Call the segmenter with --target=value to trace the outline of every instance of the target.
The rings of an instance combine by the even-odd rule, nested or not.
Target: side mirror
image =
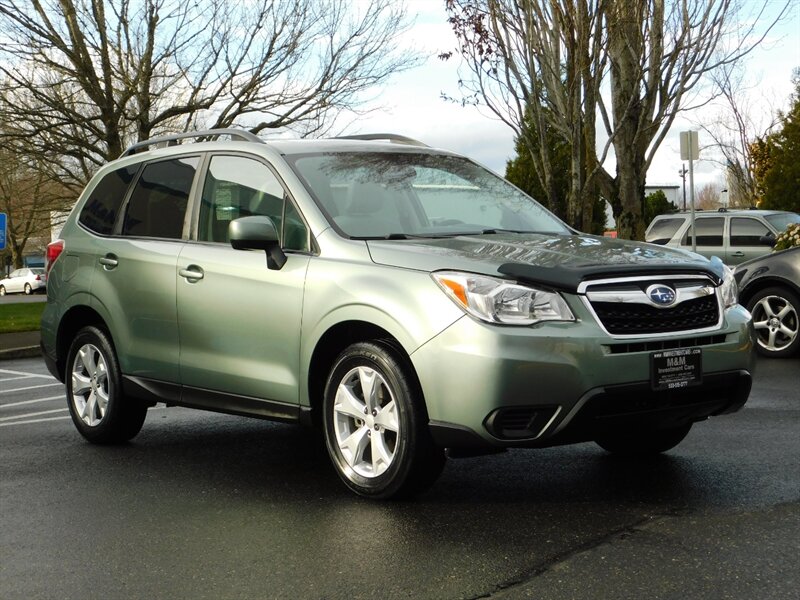
[[[771,247],[775,247],[774,246],[776,242],[776,238],[772,233],[759,237],[759,244]]]
[[[286,262],[286,256],[280,247],[278,233],[274,223],[270,218],[262,216],[250,216],[232,220],[229,225],[229,238],[231,246],[238,250],[265,250],[268,268],[272,270],[280,270]]]

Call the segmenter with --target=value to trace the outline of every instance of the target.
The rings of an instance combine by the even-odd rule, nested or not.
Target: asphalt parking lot
[[[70,424],[61,386],[48,375],[40,359],[0,361],[0,598],[327,598],[622,598],[797,599],[800,577],[800,360],[761,360],[750,402],[741,413],[698,424],[680,447],[653,460],[622,460],[606,455],[592,444],[450,461],[435,488],[412,502],[374,503],[354,497],[339,483],[314,432],[298,427],[159,406],[150,411],[141,434],[125,447],[99,447],[86,444]]]

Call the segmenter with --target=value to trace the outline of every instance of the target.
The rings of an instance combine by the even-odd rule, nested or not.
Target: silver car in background
[[[44,268],[21,268],[13,271],[5,278],[0,281],[0,296],[12,293],[24,293],[29,295],[35,292],[46,289],[47,276]]]

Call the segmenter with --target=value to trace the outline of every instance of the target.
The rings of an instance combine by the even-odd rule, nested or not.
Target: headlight
[[[734,277],[733,270],[723,264],[723,281],[719,288],[719,293],[722,299],[724,308],[729,308],[738,303],[738,286]]]
[[[431,274],[433,278],[451,299],[469,314],[487,322],[514,325],[529,325],[544,321],[574,321],[575,319],[567,304],[559,294],[511,283],[504,280],[485,276],[456,272],[439,272]]]

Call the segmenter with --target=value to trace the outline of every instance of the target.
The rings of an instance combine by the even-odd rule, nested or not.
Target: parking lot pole
[[[690,191],[691,213],[691,225],[692,247],[692,251],[695,252],[697,247],[695,229],[695,200],[693,176],[693,166],[694,160],[690,158],[689,163],[689,183]]]
[[[698,132],[694,131],[685,131],[680,133],[680,143],[681,159],[689,161],[689,179],[691,212],[691,224],[692,250],[696,252],[695,219],[695,199],[693,177],[693,163],[699,156],[699,145]]]

